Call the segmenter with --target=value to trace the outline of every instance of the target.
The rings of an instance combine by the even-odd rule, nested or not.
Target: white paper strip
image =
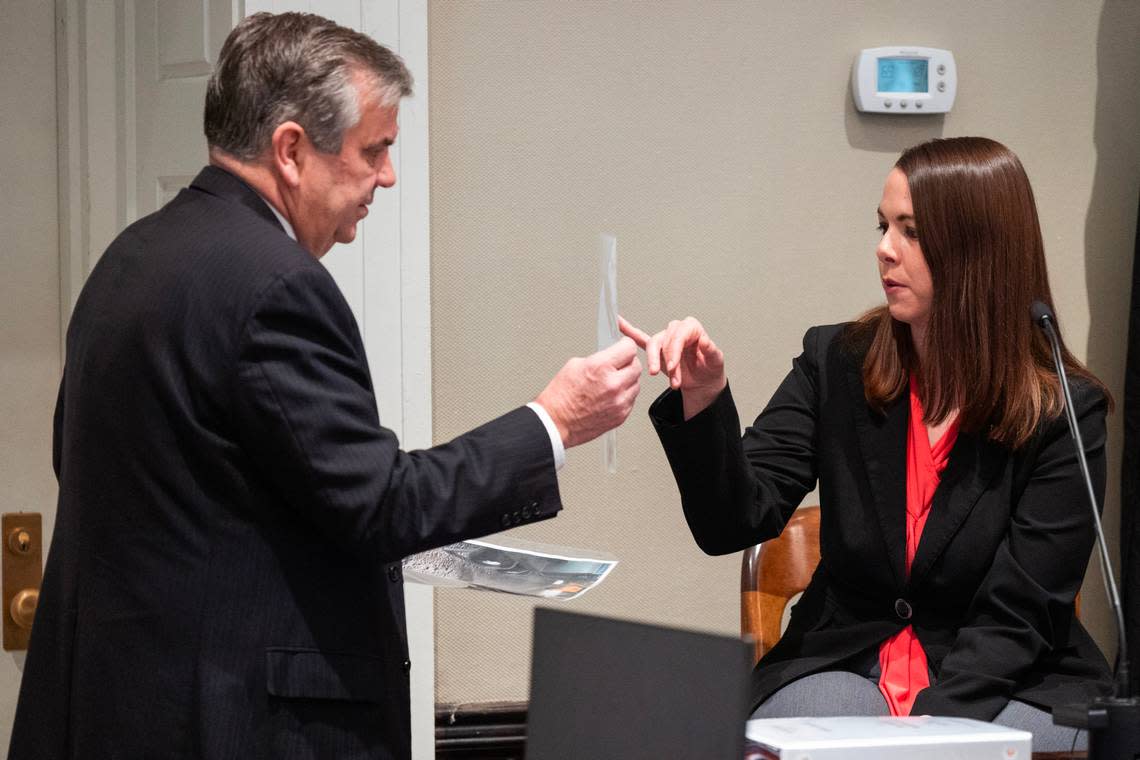
[[[618,313],[617,296],[616,236],[602,232],[599,236],[600,283],[597,316],[597,348],[602,351],[620,340],[622,336],[618,327],[617,318]],[[617,472],[616,431],[612,430],[602,436],[603,465],[608,473],[613,474]]]

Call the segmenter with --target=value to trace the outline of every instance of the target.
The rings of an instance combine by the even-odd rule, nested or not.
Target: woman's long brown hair
[[[909,326],[893,319],[885,305],[862,315],[853,332],[870,346],[862,367],[867,402],[880,410],[907,391],[908,373],[917,374],[926,424],[937,425],[957,410],[960,429],[966,432],[984,431],[989,438],[1016,450],[1027,442],[1041,422],[1062,412],[1063,399],[1046,337],[1030,320],[1030,306],[1035,299],[1053,307],[1037,210],[1028,178],[1017,156],[1001,144],[982,137],[936,139],[907,149],[895,164],[908,179],[919,241],[932,277],[934,293],[926,335],[927,349],[921,367],[911,341]],[[1067,374],[1087,379],[1109,396],[1103,385],[1062,346]]]

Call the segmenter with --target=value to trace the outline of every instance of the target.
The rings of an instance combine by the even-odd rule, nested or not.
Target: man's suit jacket
[[[243,181],[209,166],[167,206],[123,231],[98,262],[78,300],[68,332],[66,364],[55,420],[55,462],[60,488],[58,513],[10,746],[12,758],[403,758],[409,755],[409,670],[400,561],[410,553],[555,515],[560,506],[550,440],[535,412],[521,407],[440,447],[405,453],[379,421],[361,339],[349,308],[327,270],[287,236],[265,203]]]
[[[809,329],[791,372],[742,439],[736,408],[728,389],[707,409],[684,422],[679,393],[668,391],[649,410],[679,485],[685,516],[700,547],[710,555],[734,552],[779,534],[793,510],[818,481],[821,505],[821,561],[782,638],[754,670],[754,705],[797,677],[853,663],[910,623],[920,640],[936,678],[918,695],[912,712],[992,719],[1012,697],[1046,708],[1104,693],[1110,681],[1106,662],[1072,611],[1094,540],[1094,527],[1072,442],[1064,416],[1044,423],[1026,446],[1013,452],[976,433],[960,433],[937,491],[908,577],[905,567],[906,439],[909,410],[906,394],[880,414],[866,403],[860,370],[866,351],[843,325]],[[1105,397],[1086,383],[1078,383],[1073,396],[1093,480],[1101,499],[1105,480]]]

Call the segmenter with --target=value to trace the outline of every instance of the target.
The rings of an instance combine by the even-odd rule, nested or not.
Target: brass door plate
[[[0,613],[3,618],[3,649],[9,651],[27,649],[31,626],[42,578],[42,516],[37,513],[8,513],[0,516],[0,571],[2,575],[2,607]]]

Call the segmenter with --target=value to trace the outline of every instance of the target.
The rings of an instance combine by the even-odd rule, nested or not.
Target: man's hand
[[[642,368],[637,356],[637,348],[632,340],[624,338],[612,346],[587,357],[570,359],[536,399],[552,418],[567,448],[587,442],[620,425],[629,416],[639,390],[639,380]]]
[[[692,317],[671,321],[665,329],[651,336],[619,316],[618,321],[620,330],[646,352],[649,375],[655,375],[663,370],[669,379],[671,388],[681,390],[685,420],[689,419],[711,404],[727,384],[723,353],[713,342],[699,321]]]

